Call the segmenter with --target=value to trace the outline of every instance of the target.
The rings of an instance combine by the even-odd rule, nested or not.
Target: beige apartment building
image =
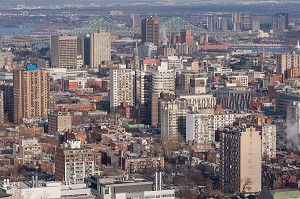
[[[121,105],[122,102],[126,102],[129,106],[133,106],[135,103],[135,73],[136,72],[131,69],[123,69],[119,68],[121,69],[114,69],[110,71],[110,111],[111,113],[115,113],[117,108],[117,106]]]
[[[51,111],[48,115],[48,133],[53,135],[60,131],[67,130],[71,130],[72,128],[72,118],[70,112],[63,112],[55,111]]]
[[[48,112],[49,98],[49,94],[50,90],[49,87],[49,71],[43,70],[39,70],[38,68],[32,69],[18,69],[13,72],[13,92],[14,96],[13,103],[14,111],[13,109],[14,117],[14,122],[19,123],[22,118],[41,117],[47,117]]]
[[[51,48],[50,50],[52,67],[57,68],[75,69],[79,69],[83,64],[83,60],[81,55],[78,55],[78,41],[77,36],[51,36]]]
[[[162,157],[141,157],[131,156],[121,157],[121,161],[122,170],[126,171],[127,174],[132,174],[146,172],[152,169],[159,171],[164,168],[164,158]]]
[[[166,104],[165,107],[162,107],[161,114],[161,136],[163,139],[170,140],[175,140],[182,137],[184,139],[185,139],[186,129],[186,118],[188,111],[188,109],[183,108],[183,106],[180,101],[171,101]]]
[[[42,147],[38,142],[36,139],[30,139],[28,140],[21,140],[16,143],[13,144],[13,155],[18,158],[20,158],[23,160],[24,164],[30,164],[35,163],[39,160],[41,159],[42,153]]]
[[[90,68],[97,68],[101,65],[103,61],[107,61],[111,60],[111,46],[110,33],[103,32],[100,32],[96,33],[92,33],[90,36]]]
[[[243,192],[261,192],[261,162],[262,158],[261,151],[261,137],[260,132],[255,130],[252,126],[251,128],[239,129],[225,129],[220,135],[220,147],[221,151],[220,155],[221,189],[222,193],[230,193],[228,194]]]
[[[277,64],[278,72],[282,74],[284,74],[288,71],[287,70],[294,68],[299,68],[300,66],[300,54],[291,53],[289,54],[281,54],[277,55]]]
[[[95,174],[94,149],[84,148],[80,146],[80,140],[68,140],[64,147],[58,147],[55,152],[55,181],[68,181],[74,184],[79,184],[84,182],[84,178]]]

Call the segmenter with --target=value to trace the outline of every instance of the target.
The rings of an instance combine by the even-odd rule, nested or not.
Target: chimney
[[[159,172],[159,190],[162,190],[162,183],[163,185],[162,178],[162,172]]]
[[[38,176],[35,176],[35,187],[37,188],[39,185]]]
[[[154,186],[154,191],[158,191],[158,172],[155,172],[155,186],[154,184],[155,188]]]
[[[32,176],[31,179],[31,188],[34,188],[35,184],[34,183],[34,176]]]

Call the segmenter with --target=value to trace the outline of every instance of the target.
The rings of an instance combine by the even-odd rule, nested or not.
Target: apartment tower
[[[83,148],[80,145],[80,140],[68,140],[64,147],[58,147],[55,152],[55,181],[63,181],[70,182],[74,184],[79,184],[84,183],[84,179],[89,176],[94,175],[95,171],[94,164],[94,158],[93,149]]]
[[[110,71],[110,111],[111,113],[115,113],[117,108],[117,106],[121,105],[122,101],[127,103],[127,105],[131,106],[135,105],[135,71],[131,69],[114,69]]]
[[[220,147],[221,151],[220,155],[221,189],[222,193],[230,194],[242,192],[261,192],[261,162],[262,158],[261,151],[261,137],[260,132],[255,130],[252,126],[251,128],[239,129],[225,129],[220,135]]]
[[[111,48],[110,33],[102,32],[101,31],[96,33],[91,33],[90,38],[90,68],[98,68],[103,61],[107,61],[111,60]]]
[[[40,70],[35,66],[27,66],[26,69],[18,69],[13,72],[13,91],[14,97],[13,101],[14,121],[15,123],[19,123],[21,118],[42,117],[47,117],[47,114],[49,102],[49,86],[50,82],[49,77],[49,71],[45,70]]]

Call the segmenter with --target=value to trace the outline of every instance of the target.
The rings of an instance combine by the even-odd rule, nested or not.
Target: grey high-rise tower
[[[157,46],[160,46],[160,35],[159,37],[160,29],[160,21],[152,17],[148,17],[144,19],[143,19],[141,23],[141,30],[142,38],[142,42],[148,42],[153,43]]]

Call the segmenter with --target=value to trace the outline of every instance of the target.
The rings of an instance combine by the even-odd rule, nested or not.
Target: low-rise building
[[[175,189],[163,189],[162,184],[162,180],[161,173],[156,173],[154,180],[149,178],[150,179],[137,175],[127,176],[106,176],[108,177],[93,176],[88,180],[91,186],[93,192],[98,198],[103,199],[140,198],[154,198],[171,199],[175,199]]]
[[[126,171],[127,174],[131,174],[140,173],[146,172],[152,169],[153,170],[160,171],[163,167],[164,169],[164,157],[141,157],[135,154],[131,154],[120,158],[122,159],[121,164],[122,170]]]
[[[36,139],[30,139],[28,140],[21,140],[17,143],[13,144],[13,155],[19,158],[23,159],[24,164],[29,163],[34,163],[41,159],[42,151],[42,147],[38,142]]]
[[[10,182],[9,179],[4,179],[4,181],[1,185],[0,191],[11,195],[10,199],[11,198],[28,198],[33,199],[42,198],[57,199],[61,198],[68,199],[76,198],[81,199],[96,199],[91,193],[91,189],[86,186],[87,185],[82,183],[80,184],[70,184],[66,182],[64,183],[57,181],[46,182],[44,181],[38,181],[37,175],[36,177],[33,177],[31,181],[19,182]]]

